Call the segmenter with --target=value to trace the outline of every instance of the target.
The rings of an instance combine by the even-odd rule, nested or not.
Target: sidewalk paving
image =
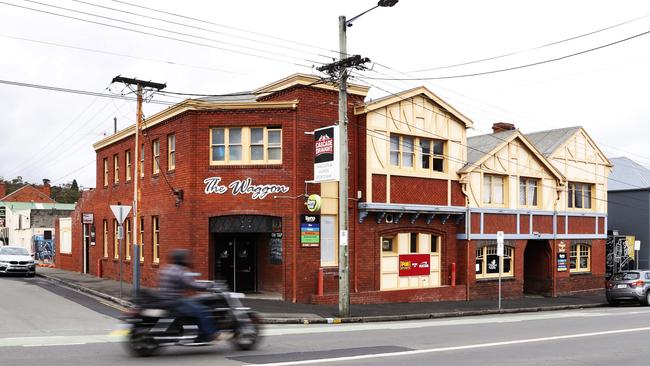
[[[351,305],[351,317],[339,319],[336,315],[339,308],[335,305],[298,304],[279,300],[260,299],[252,295],[243,300],[244,304],[259,312],[266,324],[294,324],[385,321],[425,319],[505,313],[528,312],[598,307],[606,305],[604,290],[599,293],[591,292],[577,295],[556,297],[528,296],[522,298],[502,300],[502,308],[499,312],[497,300],[448,301],[423,303],[389,303],[381,304]],[[120,283],[116,281],[50,267],[39,267],[36,274],[55,283],[108,300],[124,307],[129,307],[133,288],[130,283],[122,283],[122,294],[120,298]]]

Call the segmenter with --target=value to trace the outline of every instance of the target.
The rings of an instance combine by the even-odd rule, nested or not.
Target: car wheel
[[[641,302],[641,305],[645,305],[646,306],[650,305],[650,290],[648,290],[644,298]]]
[[[608,297],[607,300],[607,301],[610,306],[614,306],[615,307],[619,305],[619,301],[614,299],[612,299]]]

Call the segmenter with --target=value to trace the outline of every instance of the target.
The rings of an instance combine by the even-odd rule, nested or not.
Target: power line
[[[232,49],[217,46],[183,39],[129,28],[119,26],[71,16],[48,11],[4,2],[0,0],[0,4],[11,6],[33,11],[65,18],[89,23],[140,34],[142,34],[164,39],[173,40],[179,42],[226,51],[263,59],[284,63],[307,68],[311,68],[311,66],[288,61],[270,57]],[[74,12],[85,13],[75,10],[69,10]],[[56,7],[46,4],[42,4],[46,6]],[[147,27],[139,24],[137,26]],[[94,15],[98,17],[105,18],[105,17]],[[159,29],[154,27],[148,27],[150,28]],[[117,21],[124,22],[126,21],[114,20]],[[175,33],[171,31],[163,30],[165,31]],[[195,36],[187,35],[191,37],[197,37]],[[288,58],[290,56],[284,56]]]
[[[186,67],[210,71],[222,72],[230,74],[247,75],[245,74],[229,70],[215,68],[211,67],[188,64],[172,61],[131,55],[114,52],[75,46],[52,42],[45,41],[13,36],[4,34],[0,34],[0,37],[46,45],[77,50],[81,51],[90,52],[114,56],[134,59],[155,62],[169,65]]]
[[[650,31],[646,31],[641,33],[616,41],[592,48],[567,55],[550,59],[522,65],[500,69],[481,72],[446,76],[432,77],[410,78],[386,78],[366,77],[367,79],[376,80],[403,80],[401,81],[416,80],[424,81],[429,80],[436,80],[453,79],[471,77],[480,76],[516,70],[559,61],[598,50],[625,42],[645,35],[650,34]]]
[[[167,23],[198,30],[240,39],[256,43],[268,45],[275,47],[282,48],[307,54],[314,54],[310,52],[292,47],[277,44],[231,34],[229,33],[216,31],[212,29],[194,26],[187,23],[176,22],[171,20],[155,17],[148,15],[128,11],[92,3],[80,0],[71,0],[83,4],[122,13]],[[329,57],[327,56],[318,54],[317,56],[324,57]]]
[[[424,69],[411,71],[408,71],[412,73],[431,71],[452,68],[474,64],[503,58],[528,52],[549,47],[585,37],[618,27],[624,25],[646,18],[650,15],[650,14],[645,14],[645,15],[638,17],[600,29],[564,39],[521,50],[511,52],[496,56],[489,57],[455,64]]]

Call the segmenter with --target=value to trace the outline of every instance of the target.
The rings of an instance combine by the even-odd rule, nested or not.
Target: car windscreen
[[[2,247],[4,248],[0,248],[0,255],[23,255],[28,256],[29,252],[24,248],[20,248]]]
[[[611,280],[615,281],[634,280],[635,280],[640,278],[640,274],[636,272],[625,272],[621,273],[616,273],[612,276]]]

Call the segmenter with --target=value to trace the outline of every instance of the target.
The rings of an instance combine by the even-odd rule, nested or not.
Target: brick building
[[[289,302],[336,303],[338,290],[338,183],[313,183],[314,129],[333,125],[338,115],[338,94],[335,87],[319,83],[318,77],[296,74],[244,95],[184,101],[147,119],[140,132],[137,170],[134,158],[134,126],[97,142],[97,188],[84,194],[72,219],[72,247],[70,253],[60,253],[57,264],[65,268],[116,279],[119,262],[116,222],[108,205],[133,203],[133,172],[139,173],[139,239],[143,256],[138,259],[125,252],[125,280],[130,281],[132,260],[139,260],[144,286],[155,285],[157,270],[173,248],[190,248],[194,254],[195,270],[208,279],[224,279],[237,291],[276,293]],[[486,245],[488,231],[501,225],[482,224],[477,246],[475,222],[492,221],[472,199],[469,191],[472,171],[465,171],[470,159],[466,132],[473,122],[424,87],[414,89],[364,104],[367,87],[349,84],[349,242],[351,302],[356,303],[403,301],[463,300],[475,296],[495,296],[490,280],[478,281],[475,271],[476,250]],[[548,157],[538,154],[549,180],[560,187],[566,176]],[[308,195],[317,194],[323,200],[319,212],[310,212],[305,204]],[[593,279],[599,277],[596,248],[591,253]],[[573,214],[564,213],[556,220],[571,223],[568,233],[574,231]],[[125,223],[127,249],[131,243],[132,216]],[[552,293],[570,291],[571,284],[554,285]],[[521,296],[523,284],[511,288],[510,296]],[[523,283],[523,271],[515,269],[516,284]],[[579,211],[579,228],[589,226]],[[319,271],[323,279],[323,293],[318,293]],[[594,214],[604,229],[604,213]],[[306,238],[316,226],[317,240]],[[526,211],[513,214],[522,221]]]

